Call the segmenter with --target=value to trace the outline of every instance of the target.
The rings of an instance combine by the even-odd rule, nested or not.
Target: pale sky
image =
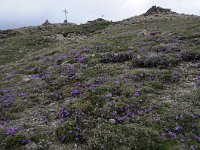
[[[0,29],[6,29],[15,28],[32,25],[39,25],[43,23],[47,19],[53,23],[60,23],[64,21],[64,14],[63,10],[65,9],[69,12],[68,17],[68,22],[73,22],[78,24],[88,22],[86,21],[93,20],[99,18],[104,14],[104,19],[116,21],[122,20],[131,17],[144,13],[153,5],[162,6],[160,7],[169,8],[176,12],[190,14],[200,15],[200,0],[0,0]]]

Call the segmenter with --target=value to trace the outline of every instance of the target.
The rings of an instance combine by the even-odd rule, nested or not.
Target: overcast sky
[[[200,0],[0,0],[0,29],[4,29],[15,28],[32,25],[39,25],[43,23],[47,19],[53,23],[58,23],[63,22],[64,18],[64,14],[63,10],[66,8],[69,13],[68,16],[68,21],[73,22],[78,24],[87,22],[88,20],[92,20],[100,17],[104,14],[104,19],[112,20],[115,21],[120,20],[144,13],[153,5],[161,6],[166,8],[170,8],[174,11],[181,13],[200,15]]]

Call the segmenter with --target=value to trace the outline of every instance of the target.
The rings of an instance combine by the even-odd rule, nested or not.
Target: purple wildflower
[[[112,93],[108,93],[104,96],[108,97],[112,97]]]
[[[21,97],[25,97],[27,95],[24,93],[19,93],[18,96]]]
[[[113,111],[112,114],[114,117],[117,113],[117,111]]]
[[[60,137],[60,141],[63,142],[65,141],[66,137],[65,135],[64,135]]]
[[[137,114],[141,115],[141,113],[142,115],[144,111],[142,110],[137,110]]]
[[[146,51],[147,50],[143,47],[141,48],[139,48],[139,52],[141,53],[145,53]]]
[[[177,137],[176,133],[169,131],[168,133],[171,137],[174,141]]]
[[[198,150],[196,149],[197,147],[193,145],[192,145],[191,144],[191,148],[190,146],[191,150]]]
[[[164,131],[161,135],[161,136],[166,142],[167,139],[165,134]]]
[[[80,56],[77,58],[77,62],[82,63],[84,62],[85,58],[84,56]]]
[[[66,110],[64,108],[61,108],[61,110],[59,112],[60,119],[61,117],[63,119],[68,117],[70,113]]]
[[[12,94],[5,94],[4,96],[3,94],[3,98],[6,108],[7,108],[11,105],[14,100],[14,95]]]
[[[18,128],[7,128],[6,130],[6,134],[9,135],[14,135],[18,130]]]
[[[186,141],[182,138],[179,140],[182,142]]]
[[[6,89],[2,89],[4,90],[0,90],[4,93],[7,93],[11,91],[12,90]]]
[[[76,125],[74,128],[76,131],[80,131],[81,129]]]
[[[150,108],[146,108],[144,111],[147,113],[151,112],[152,110],[153,112],[153,108],[149,107]]]
[[[25,145],[32,142],[30,141],[32,140],[28,140],[24,139],[21,141],[23,145]]]
[[[80,140],[80,136],[78,135],[76,135],[75,140],[78,142]]]
[[[66,73],[70,76],[77,74],[76,73],[75,67],[73,66],[67,66],[66,71]]]
[[[117,117],[116,120],[121,121],[123,121],[127,119],[127,116],[123,116],[121,117]]]
[[[118,80],[114,80],[113,83],[118,84],[121,82]]]
[[[131,117],[136,115],[135,112],[128,111],[127,114],[127,116]]]
[[[200,136],[199,136],[195,134],[193,134],[193,139],[194,137],[197,141],[198,140],[199,143],[200,141]]]
[[[32,74],[31,77],[33,79],[38,79],[39,78],[39,74]]]
[[[131,78],[135,81],[139,81],[140,79],[141,78],[137,75],[135,75]]]
[[[87,83],[89,84],[85,84],[83,87],[88,89],[91,90],[95,90],[98,85],[99,84]]]
[[[139,90],[135,92],[135,96],[138,97],[142,94],[141,93]]]
[[[174,127],[174,131],[177,131],[181,129],[181,126],[177,125],[178,126]]]
[[[152,75],[149,77],[148,76],[148,80],[152,81],[156,79],[156,77]]]
[[[76,89],[75,89],[71,91],[71,96],[76,96],[80,94],[80,91]]]

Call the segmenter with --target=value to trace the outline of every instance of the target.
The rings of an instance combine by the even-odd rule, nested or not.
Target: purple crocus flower
[[[38,79],[39,78],[39,74],[32,74],[31,77],[33,79]]]
[[[80,94],[80,91],[76,89],[75,89],[71,91],[71,95],[74,96],[76,96]]]
[[[115,118],[119,121],[123,121],[127,119],[127,116],[123,116],[121,117],[120,117]]]
[[[63,142],[65,141],[66,137],[65,135],[64,135],[60,137],[60,141]]]
[[[190,149],[191,147],[191,150],[197,150],[196,147],[197,146],[191,145]]]
[[[64,119],[68,117],[70,113],[66,110],[64,108],[60,108],[62,109],[59,111],[59,114],[60,118]]]
[[[80,140],[80,136],[78,135],[76,135],[75,140],[78,142]]]
[[[164,131],[161,135],[161,136],[166,142],[167,139],[165,134]]]
[[[85,59],[84,56],[80,56],[77,58],[77,62],[82,63],[83,63]]]
[[[176,133],[169,131],[168,133],[171,137],[174,141],[177,137]]]
[[[142,94],[141,93],[139,90],[135,92],[135,96],[138,97]]]
[[[7,108],[11,105],[14,100],[14,95],[12,94],[7,94],[3,95],[3,100],[5,104],[6,108]]]
[[[112,114],[114,117],[117,113],[117,111],[113,111]]]
[[[24,139],[20,142],[23,142],[21,143],[25,145],[31,142],[31,140],[28,140]]]
[[[108,97],[112,97],[112,93],[108,93],[104,96]]]
[[[6,130],[6,134],[9,135],[14,135],[18,130],[18,128],[7,128]]]
[[[21,97],[25,97],[27,95],[24,93],[19,93],[18,96]]]
[[[76,131],[80,131],[81,129],[77,126],[74,127],[74,128]]]
[[[2,89],[4,90],[0,90],[4,93],[7,93],[11,91],[12,90],[6,89]]]
[[[200,141],[200,136],[199,136],[195,134],[193,134],[193,139],[194,137],[197,141],[198,140],[199,143]]]
[[[177,131],[181,129],[181,126],[177,125],[178,126],[174,127],[174,131]]]

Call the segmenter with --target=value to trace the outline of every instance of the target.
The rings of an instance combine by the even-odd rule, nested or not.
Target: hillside
[[[0,31],[0,139],[0,149],[4,150],[56,150],[77,149],[82,150],[109,149],[138,150],[195,150],[200,149],[200,52],[200,16],[180,14],[158,7],[152,7],[144,14],[117,22],[111,22],[101,19],[94,20],[82,25],[66,24],[46,24],[36,27],[28,27],[12,30]]]

